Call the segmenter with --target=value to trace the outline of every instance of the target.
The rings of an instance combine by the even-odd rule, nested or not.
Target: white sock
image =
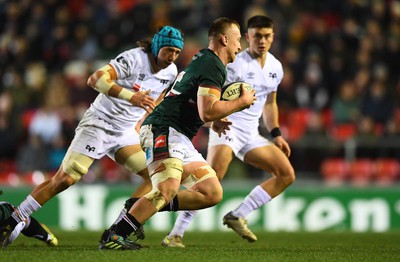
[[[269,194],[259,185],[258,185],[249,193],[241,204],[233,211],[232,210],[232,215],[236,216],[237,217],[245,217],[251,212],[256,209],[257,209],[263,205],[271,200],[271,198]]]
[[[17,222],[21,222],[26,220],[31,214],[41,208],[41,205],[30,195],[28,195],[26,199],[17,207],[17,212],[13,212],[12,216]]]
[[[173,236],[175,235],[183,237],[185,231],[189,225],[190,223],[195,217],[197,213],[197,211],[196,210],[193,210],[189,211],[180,211],[173,228],[169,234],[167,235],[169,236]]]

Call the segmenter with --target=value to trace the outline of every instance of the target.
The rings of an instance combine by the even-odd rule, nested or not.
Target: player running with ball
[[[257,100],[251,108],[232,114],[228,118],[232,123],[228,132],[220,136],[210,129],[209,146],[207,160],[216,172],[219,179],[223,179],[234,154],[241,160],[255,167],[270,173],[272,177],[255,187],[238,207],[224,216],[223,223],[233,230],[243,238],[251,242],[257,241],[257,237],[247,226],[246,216],[251,212],[259,208],[281,193],[295,181],[295,174],[292,166],[289,161],[290,147],[280,133],[278,118],[278,108],[276,100],[278,86],[283,76],[282,65],[269,51],[274,38],[273,22],[270,18],[263,16],[254,16],[248,20],[246,38],[249,43],[249,48],[238,54],[235,61],[227,66],[227,82],[242,81],[251,84],[256,91]],[[182,240],[185,231],[189,224],[196,215],[196,211],[185,211],[180,213],[172,230],[162,241],[162,245],[169,247],[184,247]],[[273,137],[273,143],[261,136],[258,131],[260,116]]]
[[[190,140],[196,135],[199,128],[206,122],[216,121],[221,124],[223,128],[215,128],[221,133],[225,126],[220,119],[225,117],[232,113],[249,107],[253,104],[255,91],[250,92],[242,88],[242,94],[238,99],[230,101],[220,101],[221,88],[226,78],[226,65],[234,60],[236,55],[241,50],[240,41],[241,36],[239,25],[233,20],[226,18],[219,18],[214,21],[209,30],[209,43],[208,48],[202,49],[193,57],[192,61],[178,76],[174,84],[163,100],[145,120],[140,130],[141,145],[145,152],[150,176],[153,186],[152,191],[140,198],[128,211],[119,222],[109,229],[108,237],[100,243],[100,249],[109,249],[113,244],[113,239],[126,239],[133,233],[137,233],[145,222],[157,212],[165,207],[172,200],[179,210],[191,210],[205,208],[215,205],[222,199],[222,188],[215,172],[198,151],[194,147]],[[187,190],[179,190],[181,183]],[[133,249],[128,246],[123,247]]]

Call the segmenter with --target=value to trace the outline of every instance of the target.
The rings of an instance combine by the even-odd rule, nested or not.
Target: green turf
[[[55,230],[60,242],[59,247],[53,248],[45,246],[40,242],[22,235],[11,245],[4,249],[0,249],[0,261],[74,261],[78,262],[89,261],[141,261],[145,262],[180,261],[190,262],[203,261],[231,261],[330,261],[400,261],[400,232],[394,233],[313,233],[279,233],[257,232],[259,240],[254,243],[247,243],[232,232],[214,232],[210,233],[188,232],[183,240],[187,247],[183,249],[168,249],[160,246],[160,242],[166,233],[146,232],[146,239],[140,242],[148,247],[138,251],[97,251],[97,245],[100,232],[89,232],[85,231],[67,232]]]

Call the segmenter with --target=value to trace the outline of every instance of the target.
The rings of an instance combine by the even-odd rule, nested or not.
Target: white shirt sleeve
[[[144,70],[142,70],[143,64],[142,60],[140,56],[135,49],[131,49],[123,52],[116,57],[116,58],[111,60],[110,63],[113,66],[117,73],[117,79],[124,79],[130,76],[140,74],[138,73]]]

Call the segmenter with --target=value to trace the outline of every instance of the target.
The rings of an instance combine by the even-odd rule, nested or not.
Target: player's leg
[[[0,223],[1,223],[8,219],[11,215],[15,208],[14,206],[7,202],[0,202]],[[3,247],[8,245],[12,243],[18,236],[26,225],[25,221],[24,221],[22,222],[21,222],[16,226],[12,230],[8,238],[4,244],[3,243]],[[1,195],[2,191],[0,191]]]
[[[124,207],[119,216],[113,224],[116,224],[121,218],[140,197],[146,194],[151,191],[152,187],[151,181],[149,176],[148,171],[146,164],[146,159],[145,154],[142,150],[139,144],[136,144],[123,147],[116,151],[115,156],[115,161],[120,164],[126,167],[132,174],[137,174],[144,180],[139,186],[132,194],[130,198],[126,202]]]
[[[152,184],[152,190],[135,202],[126,215],[113,227],[111,236],[116,236],[126,240],[129,235],[134,232],[139,239],[144,237],[140,231],[145,221],[146,221],[174,198],[179,188],[183,170],[183,156],[175,156],[177,152],[182,152],[180,140],[184,137],[177,132],[166,127],[142,126],[141,131],[141,146],[146,149],[148,168]],[[107,242],[100,245],[99,249],[111,249]],[[174,141],[173,146],[168,143]]]
[[[24,235],[28,237],[33,237],[39,240],[44,242],[49,246],[57,246],[58,244],[58,240],[55,236],[46,225],[39,223],[35,218],[31,217],[29,217],[24,228],[21,232]]]
[[[115,161],[123,166],[129,170],[132,174],[136,174],[140,176],[143,180],[142,184],[140,184],[138,188],[132,193],[131,197],[140,197],[149,192],[152,188],[151,180],[150,180],[147,168],[145,154],[138,143],[129,146],[125,146],[116,151],[115,156]]]
[[[270,198],[274,198],[282,192],[295,181],[295,173],[293,168],[288,158],[279,148],[274,145],[264,147],[256,148],[248,152],[245,156],[244,161],[255,167],[267,172],[273,176],[267,180],[259,185],[269,196]]]
[[[16,209],[9,218],[0,224],[0,246],[5,246],[10,233],[17,224],[27,219],[33,213],[42,207],[48,200],[77,182],[82,176],[86,174],[91,164],[93,163],[94,159],[85,155],[69,150],[64,159],[61,166],[55,175],[34,188],[32,192],[27,197]]]
[[[50,246],[55,246],[59,243],[57,239],[47,228],[47,230],[41,225],[32,217],[28,217],[25,221],[20,222],[12,231],[8,240],[8,244],[12,243],[18,236],[21,233],[29,237],[34,237],[45,242]],[[10,217],[15,208],[14,206],[7,202],[0,202],[0,223]]]
[[[152,190],[137,200],[127,213],[122,217],[120,221],[113,226],[106,241],[101,241],[99,249],[117,249],[114,247],[121,247],[127,249],[139,249],[138,244],[132,243],[127,239],[130,234],[134,233],[138,239],[144,239],[144,234],[142,231],[143,224],[169,202],[174,198],[179,189],[181,177],[183,169],[182,160],[175,158],[168,158],[156,161],[155,161],[149,165],[148,169],[151,172]]]
[[[234,210],[225,215],[223,220],[225,224],[236,232],[243,238],[251,242],[253,242],[257,240],[256,236],[248,229],[245,217],[251,212],[267,203],[273,198],[285,190],[290,185],[294,182],[295,178],[294,170],[285,154],[278,148],[272,144],[266,146],[255,148],[247,152],[244,157],[244,161],[260,169],[272,174],[271,178],[252,189],[252,191],[248,194],[240,205]]]
[[[216,172],[217,178],[221,181],[225,175],[230,163],[233,158],[232,148],[227,145],[217,145],[208,147],[207,157],[207,161],[213,168]],[[188,210],[186,211],[181,211],[178,216],[171,231],[169,233],[163,240],[161,244],[167,247],[184,247],[182,241],[185,231],[191,222],[195,217],[198,211],[194,210]],[[182,197],[183,191],[178,193],[178,197]]]
[[[110,228],[106,229],[101,236],[100,243],[107,241],[114,225],[120,221],[121,219],[136,201],[142,196],[147,193],[151,191],[152,185],[148,173],[145,155],[140,146],[139,135],[131,130],[126,131],[119,137],[118,142],[114,148],[109,151],[108,156],[118,163],[123,166],[133,174],[139,175],[143,180],[143,181],[136,190],[132,193],[130,197],[126,202],[119,215]]]

